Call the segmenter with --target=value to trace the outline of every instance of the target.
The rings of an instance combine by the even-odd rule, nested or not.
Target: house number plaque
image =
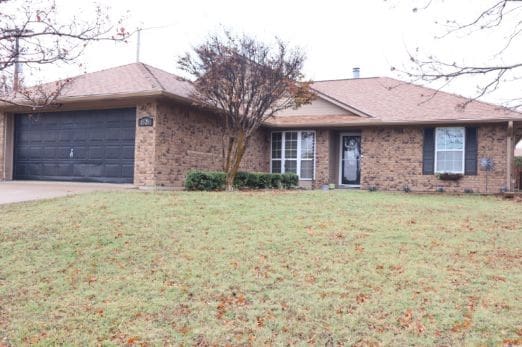
[[[140,127],[149,127],[153,126],[153,118],[149,116],[144,117],[140,118],[138,123]]]

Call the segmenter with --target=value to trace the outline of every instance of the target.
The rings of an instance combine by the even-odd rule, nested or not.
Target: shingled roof
[[[419,123],[469,122],[515,120],[522,121],[522,114],[499,106],[477,101],[470,101],[465,108],[461,107],[468,99],[460,96],[385,77],[316,81],[311,85],[318,97],[340,107],[341,113],[335,114],[300,115],[299,110],[292,110],[290,117],[285,112],[268,120],[265,124],[277,127],[319,126],[344,126],[357,125]],[[191,103],[192,83],[166,71],[141,63],[130,64],[90,73],[71,78],[64,88],[57,102],[62,103],[81,101],[99,101],[137,97],[164,96]]]
[[[190,96],[193,89],[192,84],[178,76],[160,69],[141,63],[134,63],[125,65],[85,74],[70,78],[65,85],[56,102],[65,103],[79,101],[98,101],[134,97],[165,96],[190,102]],[[56,88],[55,82],[44,85],[44,88]]]
[[[477,101],[468,102],[469,99],[456,95],[385,77],[319,81],[313,83],[312,87],[317,93],[319,97],[334,102],[341,106],[346,106],[347,111],[351,110],[352,116],[344,115],[318,115],[312,116],[308,115],[298,116],[296,111],[292,111],[292,117],[288,116],[284,113],[268,121],[273,126],[316,126],[337,124],[338,125],[347,125],[408,123],[471,122],[475,121],[522,120],[522,114],[499,106]]]

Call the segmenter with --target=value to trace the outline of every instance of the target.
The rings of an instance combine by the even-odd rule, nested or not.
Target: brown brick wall
[[[145,186],[161,186],[177,188],[182,188],[186,174],[192,169],[207,170],[221,170],[223,165],[222,152],[223,128],[219,119],[214,115],[191,107],[178,104],[160,102],[146,107],[148,111],[155,118],[154,128],[137,128],[136,143],[136,155],[135,184]],[[242,170],[253,171],[269,171],[269,144],[268,131],[260,130],[251,140],[248,150],[243,159]],[[147,129],[144,133],[142,129]]]
[[[423,128],[417,127],[403,127],[383,128],[367,128],[362,130],[362,149],[363,157],[361,161],[361,189],[367,189],[371,186],[375,186],[382,190],[402,190],[406,185],[413,191],[435,191],[437,187],[443,187],[445,191],[462,192],[466,189],[472,189],[476,192],[485,192],[486,173],[479,168],[477,176],[466,176],[458,181],[441,181],[433,175],[422,175]],[[491,157],[496,165],[494,171],[489,173],[488,182],[488,192],[499,192],[506,183],[506,177],[507,145],[506,140],[507,130],[506,125],[485,125],[478,128],[478,158]]]
[[[151,102],[149,103],[141,104],[137,106],[136,119],[135,155],[134,178],[134,184],[140,186],[154,186],[156,183],[156,178],[154,170],[155,164],[156,132],[158,124],[156,115],[157,111],[157,106],[155,102]],[[152,127],[138,127],[138,119],[145,116],[150,116],[154,119]]]
[[[323,184],[329,184],[331,181],[331,165],[335,165],[331,160],[331,153],[333,153],[332,136],[332,131],[328,129],[317,129],[316,132],[316,152],[315,175],[315,180],[313,186],[315,188],[319,188]]]

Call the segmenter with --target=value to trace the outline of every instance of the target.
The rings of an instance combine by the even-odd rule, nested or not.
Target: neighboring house
[[[448,191],[485,191],[486,172],[480,166],[481,158],[491,158],[494,164],[494,170],[487,173],[489,193],[512,188],[514,182],[513,157],[514,145],[522,136],[522,114],[474,100],[463,109],[464,98],[388,78],[361,78],[315,82],[312,86],[318,96],[312,103],[295,110],[288,110],[267,121],[252,139],[241,168],[248,171],[295,172],[300,175],[300,185],[314,187],[331,183],[339,187],[354,187],[390,190],[435,191],[439,186]],[[222,122],[216,113],[194,106],[190,98],[192,85],[174,75],[141,63],[136,63],[75,77],[65,88],[59,100],[60,110],[29,115],[10,105],[0,105],[0,179],[61,180],[130,183],[140,186],[182,188],[186,174],[191,169],[220,170],[222,166]],[[459,181],[440,180],[435,174],[447,172],[463,174]]]

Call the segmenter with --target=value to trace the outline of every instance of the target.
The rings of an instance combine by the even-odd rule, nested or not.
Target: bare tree
[[[21,65],[27,69],[40,67],[51,64],[76,62],[90,43],[105,40],[121,41],[126,39],[128,33],[121,25],[121,20],[115,24],[111,24],[106,8],[94,4],[93,14],[80,13],[69,17],[64,21],[55,2],[51,0],[36,1],[30,0],[0,0],[0,102],[26,106],[36,109],[47,106],[53,103],[63,90],[67,80],[27,89],[19,75]]]
[[[458,57],[451,61],[446,61],[437,57],[433,51],[424,56],[418,50],[414,53],[410,53],[410,60],[414,64],[413,69],[406,72],[411,78],[432,82],[440,81],[445,86],[463,77],[482,77],[481,81],[477,88],[477,93],[468,103],[485,95],[493,92],[500,88],[504,83],[522,78],[522,60],[517,53],[519,60],[511,61],[504,59],[503,54],[512,49],[516,49],[522,41],[522,0],[488,0],[486,4],[478,2],[470,11],[477,9],[477,6],[485,6],[478,9],[477,15],[467,22],[461,22],[449,17],[438,23],[446,27],[445,33],[437,38],[441,40],[456,35],[473,35],[479,32],[492,31],[506,33],[501,48],[496,51],[489,57],[484,57],[484,64],[468,64],[464,62],[457,62]],[[415,2],[420,6],[413,7],[413,12],[428,10],[437,3],[444,0],[420,0]],[[522,95],[511,100],[509,106],[515,109],[520,109],[522,105]]]
[[[193,96],[197,103],[212,107],[223,113],[224,123],[223,150],[223,168],[226,173],[226,190],[232,190],[234,180],[252,135],[269,118],[280,111],[310,102],[313,96],[309,82],[301,82],[303,78],[302,72],[304,56],[300,50],[290,48],[278,39],[277,45],[273,46],[258,41],[254,38],[246,35],[235,36],[227,32],[223,35],[211,35],[205,42],[194,48],[194,52],[188,53],[178,61],[179,67],[194,77],[195,92]]]

